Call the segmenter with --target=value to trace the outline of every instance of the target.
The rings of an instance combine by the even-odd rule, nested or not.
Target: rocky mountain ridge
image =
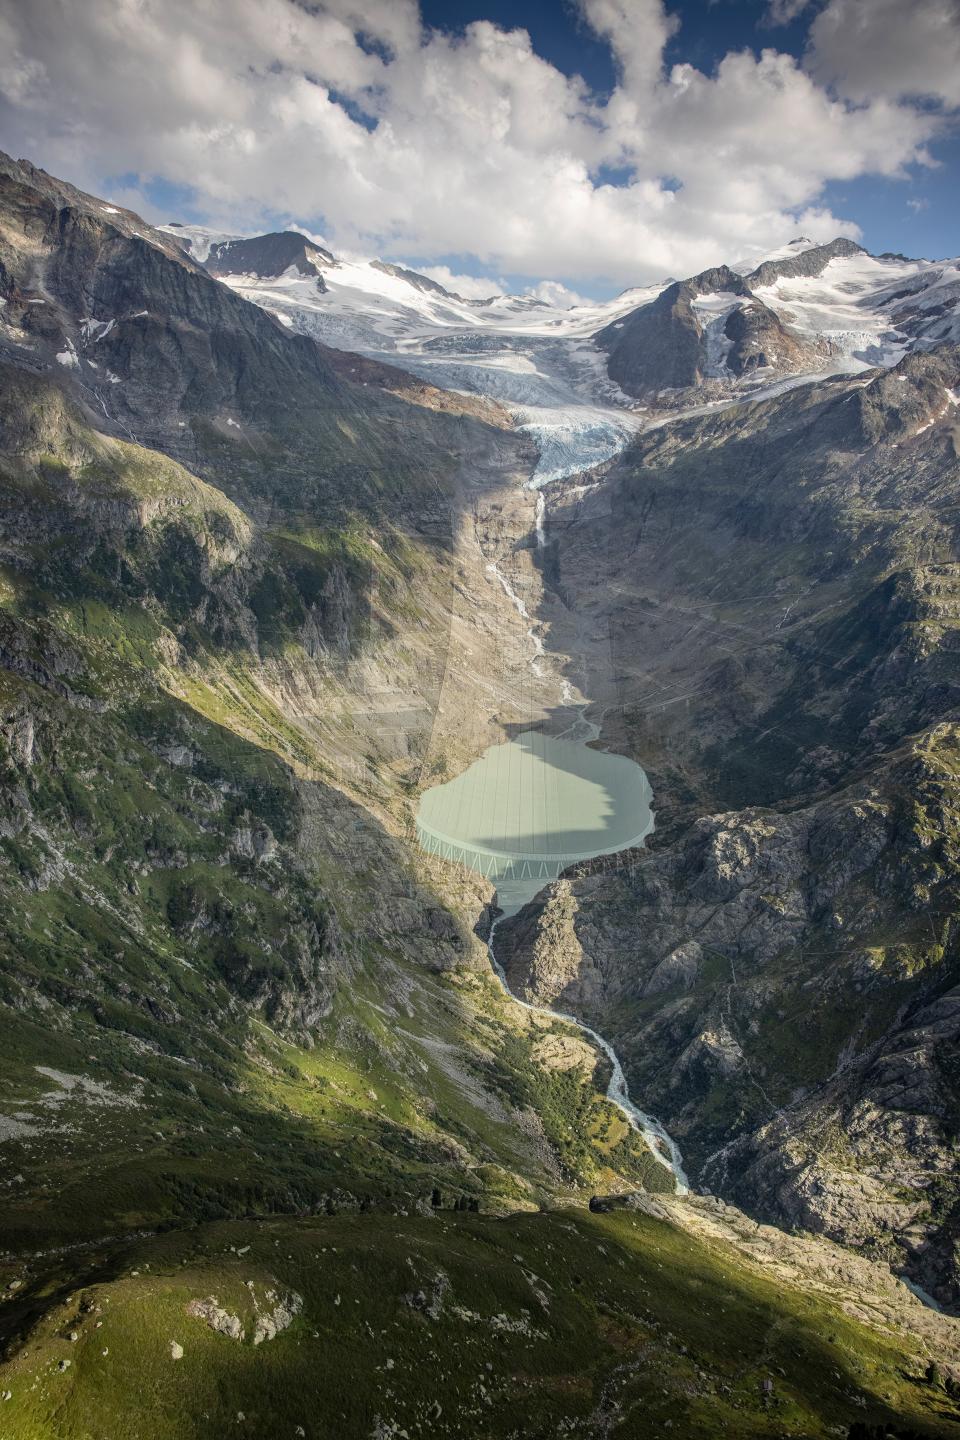
[[[718,267],[667,287],[654,301],[596,333],[595,342],[607,352],[608,374],[625,392],[638,398],[656,397],[667,391],[686,391],[701,386],[706,379],[721,380],[725,375],[738,379],[757,370],[779,375],[817,368],[822,353],[785,327],[774,311],[759,301],[743,278],[727,267]]]
[[[231,240],[213,243],[203,264],[214,276],[253,274],[261,278],[278,277],[291,267],[298,273],[314,277],[318,289],[322,294],[326,288],[323,276],[323,266],[335,263],[332,254],[301,236],[291,232],[277,232],[246,240]]]
[[[498,952],[518,993],[574,1011],[614,1040],[631,1082],[679,1141],[695,1177],[767,1219],[806,1226],[888,1257],[946,1305],[958,1305],[956,1163],[955,884],[957,559],[952,515],[960,449],[960,351],[944,346],[861,380],[843,379],[649,432],[623,455],[593,498],[567,492],[550,508],[552,623],[572,608],[610,638],[606,683],[594,688],[606,744],[641,761],[653,781],[658,826],[647,849],[609,873],[599,865],[549,888],[538,902],[498,928]]]
[[[401,349],[406,363],[422,366],[421,355],[442,344],[447,353],[468,353],[481,339],[489,352],[518,347],[539,362],[548,342],[592,351],[622,404],[671,411],[695,404],[698,396],[713,402],[766,389],[784,378],[861,370],[876,364],[892,365],[910,350],[960,338],[960,274],[955,259],[938,263],[891,255],[874,257],[854,241],[841,237],[824,244],[800,238],[765,260],[717,266],[685,280],[671,280],[595,305],[558,306],[529,295],[466,301],[427,277],[386,261],[337,260],[322,300],[300,285],[292,268],[285,276],[235,276],[231,282],[293,329],[379,356]],[[595,368],[582,398],[599,399]],[[194,242],[204,254],[212,241],[197,229]],[[475,387],[483,394],[490,377],[478,375]],[[180,230],[189,244],[189,227],[166,227],[168,234]]]

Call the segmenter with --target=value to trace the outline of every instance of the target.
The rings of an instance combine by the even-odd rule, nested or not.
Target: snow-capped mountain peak
[[[336,347],[394,363],[441,387],[482,393],[508,407],[541,447],[538,481],[573,472],[609,457],[655,410],[668,412],[766,393],[784,383],[893,364],[910,350],[960,338],[960,264],[872,255],[844,236],[824,244],[802,236],[765,255],[731,266],[715,266],[689,279],[627,289],[610,301],[565,306],[531,293],[470,299],[399,263],[334,254],[296,230],[255,237],[228,235],[198,226],[161,227],[226,284],[274,315],[284,326]]]

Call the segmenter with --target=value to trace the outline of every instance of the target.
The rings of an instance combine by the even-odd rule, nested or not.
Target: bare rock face
[[[608,373],[627,393],[638,396],[663,390],[682,389],[697,384],[703,379],[707,362],[703,328],[694,310],[693,301],[700,295],[716,291],[737,295],[750,295],[742,277],[726,267],[716,267],[686,281],[672,283],[653,301],[601,330],[594,339],[608,352]]]
[[[603,329],[593,338],[608,355],[608,373],[627,394],[648,398],[701,385],[705,380],[738,379],[760,369],[786,374],[817,364],[815,348],[788,329],[774,312],[755,297],[742,276],[722,265],[666,287],[656,299]],[[728,298],[729,312],[725,319],[698,313],[695,302],[702,295],[720,295]]]
[[[540,1003],[552,1003],[567,991],[571,984],[581,985],[586,961],[583,949],[577,937],[575,920],[579,907],[569,882],[560,881],[550,889],[547,902],[535,921],[530,917],[500,926],[497,933],[497,954],[514,992]]]
[[[587,1042],[572,1035],[548,1035],[536,1042],[532,1049],[532,1058],[546,1070],[563,1072],[575,1070],[579,1070],[591,1076],[596,1068],[597,1056],[596,1049]]]
[[[245,1331],[239,1316],[228,1312],[220,1306],[215,1295],[202,1300],[198,1299],[190,1302],[187,1307],[187,1314],[195,1318],[205,1321],[208,1326],[216,1332],[238,1342],[244,1341]]]
[[[315,276],[320,293],[327,291],[322,272],[325,267],[337,264],[332,254],[297,232],[285,231],[266,234],[250,238],[225,241],[212,245],[204,267],[217,276],[250,274],[262,277],[277,277],[292,268],[302,275]]]
[[[246,823],[234,830],[230,847],[236,856],[259,863],[264,863],[276,858],[278,851],[276,839],[268,826],[263,824]]]
[[[219,968],[229,986],[247,1004],[264,1014],[275,1028],[311,1046],[311,1033],[330,1012],[338,981],[348,967],[339,925],[331,909],[324,913],[290,926],[282,955],[275,955],[270,947],[261,942],[252,949],[250,945],[227,940],[219,950]]]
[[[333,653],[342,656],[349,651],[359,615],[359,608],[356,593],[342,567],[333,567],[324,582],[322,590],[307,612],[301,632],[301,640],[305,651],[313,659]]]
[[[774,1220],[879,1252],[913,1277],[943,1305],[954,1310],[960,1303],[960,1241],[956,1212],[958,1146],[955,1126],[960,1107],[955,1068],[960,1049],[960,987],[955,987],[917,1011],[863,1056],[849,1061],[822,1089],[804,1102],[721,1151],[710,1164],[705,1176]]]
[[[702,377],[705,354],[701,341],[702,332],[687,294],[679,284],[673,284],[654,301],[602,330],[595,337],[598,344],[609,352],[608,374],[627,393],[640,397],[653,391],[687,388],[697,383]]]
[[[745,1062],[742,1049],[727,1025],[721,1020],[716,1028],[706,1029],[695,1036],[677,1059],[672,1076],[674,1084],[679,1084],[682,1079],[697,1075],[698,1071],[710,1078],[729,1078],[744,1068]]]
[[[2,731],[12,757],[17,765],[28,768],[32,765],[34,757],[35,727],[33,716],[29,711],[22,711],[8,716],[3,723]]]
[[[634,868],[558,881],[522,913],[499,926],[496,945],[513,983],[529,998],[573,1010],[614,1042],[632,1090],[680,1142],[690,1174],[755,1214],[869,1249],[911,1276],[948,1307],[960,1303],[954,1208],[957,1202],[956,1079],[960,1042],[960,989],[948,985],[956,966],[951,927],[942,945],[926,916],[951,912],[957,882],[954,858],[960,843],[960,795],[950,780],[957,741],[946,728],[929,750],[919,747],[871,784],[786,812],[752,810],[698,818],[676,840],[639,854]]]
[[[862,246],[846,238],[840,237],[826,244],[813,246],[796,255],[777,260],[764,262],[746,277],[748,284],[755,288],[761,288],[773,284],[780,278],[814,277],[822,274],[830,260],[834,258],[866,253]]]
[[[812,347],[791,332],[771,309],[756,300],[732,309],[724,325],[724,334],[730,345],[725,362],[731,373],[738,378],[758,370],[786,373],[797,371],[816,362]]]
[[[690,990],[696,983],[703,960],[703,949],[697,941],[692,940],[677,947],[660,961],[647,981],[642,992],[645,997],[652,996],[674,988],[678,986],[684,990]]]
[[[269,1288],[262,1303],[258,1300],[251,1284],[251,1293],[253,1297],[256,1314],[252,1344],[256,1345],[275,1339],[277,1335],[288,1329],[303,1308],[303,1298],[294,1291],[281,1293]]]
[[[599,876],[559,881],[545,890],[543,898],[498,928],[497,949],[510,979],[540,1003],[566,1002],[597,1006],[619,997],[686,992],[695,987],[708,946],[728,948],[762,966],[795,940],[852,877],[869,869],[888,842],[888,823],[883,805],[873,799],[836,805],[829,811],[790,816],[752,811],[700,818],[690,828],[682,842],[646,856],[631,880],[612,883]],[[621,924],[634,909],[643,921],[627,936]],[[830,862],[815,877],[810,874],[811,855]]]

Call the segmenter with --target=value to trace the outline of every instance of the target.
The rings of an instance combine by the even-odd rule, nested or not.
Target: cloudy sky
[[[0,147],[156,219],[193,219],[246,233],[291,222],[354,253],[378,253],[451,274],[558,281],[592,294],[759,254],[803,232],[816,240],[847,234],[871,246],[938,256],[960,252],[960,0],[510,0],[69,0],[0,0]]]

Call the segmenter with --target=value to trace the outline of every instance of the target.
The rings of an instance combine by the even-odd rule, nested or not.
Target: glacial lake
[[[533,729],[489,749],[460,776],[423,793],[416,818],[418,839],[421,849],[486,876],[497,884],[499,905],[509,914],[572,863],[638,845],[653,827],[652,792],[644,770],[628,758],[588,748],[583,739],[555,737]]]

